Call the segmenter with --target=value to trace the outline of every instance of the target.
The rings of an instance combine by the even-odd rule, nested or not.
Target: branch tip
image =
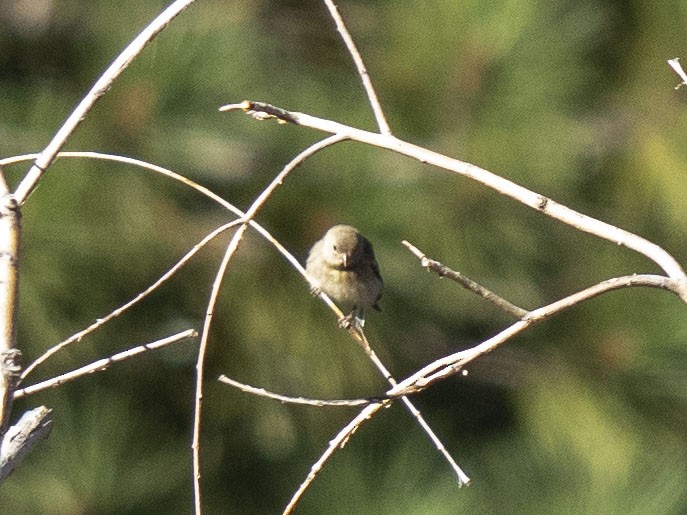
[[[687,74],[684,70],[682,66],[679,62],[679,58],[676,58],[670,59],[666,61],[674,71],[683,81],[676,86],[675,87],[676,90],[683,86],[687,85]]]
[[[297,115],[286,110],[263,102],[245,100],[239,104],[228,104],[219,108],[220,112],[235,110],[241,110],[253,117],[255,119],[261,121],[275,118],[280,123],[291,123],[299,125]]]
[[[228,104],[220,107],[218,111],[223,112],[234,110],[241,110],[246,111],[250,110],[251,102],[247,100],[245,100],[238,104]]]

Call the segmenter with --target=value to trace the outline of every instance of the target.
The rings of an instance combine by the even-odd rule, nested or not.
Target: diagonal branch
[[[57,158],[84,158],[118,162],[135,166],[166,176],[193,189],[242,219],[247,215],[235,206],[209,189],[185,177],[166,168],[134,158],[91,151],[73,151],[71,152],[60,152]],[[248,224],[266,240],[276,248],[282,255],[302,276],[306,278],[305,270],[291,253],[263,227],[254,220],[250,220]],[[38,158],[39,154],[27,154],[0,159],[0,166],[10,165]]]
[[[667,61],[669,65],[680,78],[683,81],[674,88],[677,89],[687,84],[687,74],[684,70],[682,66],[679,62],[679,58],[674,58]]]
[[[347,48],[355,64],[358,74],[360,77],[377,122],[380,133],[390,135],[391,131],[384,114],[363,60],[336,6],[332,0],[323,0],[326,5]]]
[[[56,387],[82,376],[107,369],[114,363],[126,360],[148,351],[157,349],[192,338],[197,337],[197,331],[190,329],[174,335],[152,342],[144,344],[96,361],[90,364],[61,375],[21,389],[15,390],[14,395],[15,399],[36,393],[47,389]]]
[[[18,466],[38,441],[47,438],[52,428],[52,411],[46,407],[40,406],[24,413],[17,423],[9,428],[5,437],[0,444],[0,484]]]
[[[191,5],[195,0],[176,0],[162,12],[142,31],[134,38],[98,79],[92,87],[56,133],[45,149],[40,154],[27,174],[18,186],[15,192],[15,197],[18,204],[23,204],[34,189],[45,172],[55,159],[56,155],[83,120],[99,98],[103,96],[110,88],[116,79],[155,37],[160,32],[178,15]]]
[[[461,175],[478,182],[491,189],[524,205],[582,231],[635,251],[643,255],[661,267],[675,282],[675,292],[683,301],[687,302],[687,276],[678,262],[661,247],[635,234],[576,211],[555,201],[477,166],[437,153],[388,135],[373,133],[302,113],[289,111],[261,102],[245,101],[239,104],[231,104],[221,107],[221,111],[239,110],[264,118],[274,118],[287,122],[346,137],[347,139],[386,149]]]
[[[580,303],[607,292],[623,288],[643,286],[661,289],[677,293],[679,285],[676,281],[662,276],[652,275],[629,275],[606,280],[547,305],[530,311],[527,317],[514,323],[494,336],[471,348],[457,352],[434,361],[419,370],[404,380],[398,383],[397,387],[386,392],[387,396],[392,397],[421,391],[436,382],[459,372],[463,366],[479,357],[492,351],[524,330]]]
[[[465,288],[482,297],[513,317],[520,319],[526,318],[530,312],[515,305],[462,274],[446,266],[439,262],[429,258],[415,246],[404,240],[402,244],[421,261],[421,266],[433,271],[441,277],[447,277],[457,282]]]
[[[386,404],[381,402],[367,406],[338,433],[329,443],[328,447],[318,460],[312,465],[309,473],[306,478],[301,484],[292,497],[283,512],[283,515],[287,515],[292,513],[304,493],[317,476],[325,464],[333,455],[338,448],[343,448],[352,434],[359,428],[361,424],[368,420]]]
[[[38,358],[31,363],[21,374],[20,381],[25,379],[33,370],[57,352],[75,342],[79,341],[87,335],[93,332],[141,301],[157,289],[177,272],[197,253],[206,245],[219,235],[227,230],[240,224],[240,219],[235,221],[222,225],[209,233],[160,277],[144,290],[128,301],[105,316],[100,318],[84,329],[74,334],[65,340],[51,347]]]

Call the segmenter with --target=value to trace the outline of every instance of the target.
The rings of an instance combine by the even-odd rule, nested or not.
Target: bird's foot
[[[364,326],[365,322],[364,318],[360,317],[355,310],[349,314],[339,319],[338,324],[339,328],[348,329],[353,325],[356,330],[362,330]]]

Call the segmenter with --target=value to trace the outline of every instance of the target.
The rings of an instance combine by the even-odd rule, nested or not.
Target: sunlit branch
[[[225,224],[212,231],[208,234],[179,260],[154,282],[144,290],[127,302],[96,321],[81,331],[76,333],[65,340],[51,347],[25,369],[21,375],[21,380],[25,379],[36,367],[43,363],[54,354],[72,343],[79,341],[86,336],[104,325],[141,301],[157,289],[181,269],[190,259],[215,238],[227,230],[241,224],[240,219],[235,221]]]
[[[51,388],[57,387],[82,376],[105,370],[114,363],[126,360],[148,351],[157,349],[192,338],[197,337],[197,332],[190,329],[179,333],[150,343],[144,344],[96,361],[90,364],[33,385],[16,390],[13,395],[15,399],[36,393]]]
[[[430,363],[399,383],[397,387],[385,393],[389,396],[395,396],[418,391],[426,388],[437,381],[458,373],[462,367],[481,356],[490,352],[534,324],[539,323],[552,317],[585,301],[607,292],[624,288],[641,286],[662,289],[673,292],[680,287],[670,278],[653,275],[629,275],[606,280],[547,305],[530,311],[525,319],[514,323],[494,336],[473,347],[441,358]]]
[[[441,277],[448,277],[470,291],[475,293],[496,306],[503,311],[518,319],[523,319],[529,315],[528,311],[515,305],[461,273],[454,270],[439,262],[429,258],[415,246],[404,240],[402,244],[421,261],[421,266],[433,271]]]
[[[24,413],[16,424],[9,428],[0,445],[0,483],[2,483],[21,462],[31,450],[38,441],[47,438],[52,428],[52,411],[44,406],[39,406]]]
[[[328,447],[316,462],[312,465],[309,473],[294,494],[283,512],[284,515],[291,514],[304,493],[317,476],[325,464],[333,455],[336,450],[343,447],[351,436],[360,426],[364,422],[369,419],[386,404],[380,402],[367,406],[336,435],[329,443]]]
[[[579,230],[633,250],[645,256],[661,267],[676,283],[676,293],[687,303],[687,276],[680,265],[672,256],[659,246],[637,235],[576,211],[484,169],[401,140],[393,136],[373,133],[302,113],[289,111],[265,103],[246,100],[239,104],[231,104],[221,107],[220,111],[241,110],[260,119],[274,118],[286,122],[346,137],[351,140],[386,149],[461,175],[476,181],[545,215],[560,221]]]
[[[202,407],[204,366],[211,325],[217,300],[226,271],[241,241],[249,223],[272,194],[283,182],[288,175],[308,158],[321,150],[344,140],[342,136],[334,135],[312,145],[291,160],[284,168],[258,196],[246,212],[241,225],[234,234],[226,250],[213,282],[206,310],[196,365],[196,380],[193,431],[192,446],[195,509],[196,515],[201,515],[202,509],[200,480],[201,476],[200,451],[200,427]]]
[[[12,404],[13,392],[19,378],[21,351],[15,346],[16,324],[16,316],[18,305],[19,263],[19,252],[21,236],[21,213],[17,203],[10,193],[2,168],[0,166],[0,443],[9,426]]]
[[[263,388],[254,387],[235,380],[225,375],[220,375],[218,379],[221,382],[234,387],[246,393],[279,401],[283,403],[312,406],[317,407],[331,406],[344,407],[356,407],[368,405],[372,403],[381,402],[381,399],[338,399],[334,400],[314,399],[302,397],[287,396],[269,391]]]
[[[102,74],[53,137],[47,146],[40,154],[31,168],[16,189],[14,195],[19,205],[23,204],[34,189],[42,176],[55,159],[56,155],[83,120],[99,98],[107,92],[117,78],[154,38],[160,32],[178,15],[191,5],[195,0],[176,0],[156,17],[153,21],[132,40],[122,52]]]
[[[349,52],[353,60],[360,78],[362,82],[369,101],[375,115],[378,127],[382,134],[391,134],[391,131],[364,63],[362,58],[336,6],[332,0],[324,0],[325,3]]]
[[[687,84],[687,74],[684,70],[682,66],[679,62],[679,58],[674,58],[667,61],[669,65],[680,78],[683,81],[674,88],[677,89]]]

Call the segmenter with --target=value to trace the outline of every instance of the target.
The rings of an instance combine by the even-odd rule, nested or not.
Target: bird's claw
[[[339,319],[338,326],[343,329],[349,329],[353,325],[357,330],[362,330],[364,326],[364,319],[359,317],[354,309],[350,314]]]
[[[350,328],[350,327],[353,322],[355,318],[353,314],[352,313],[348,315],[343,317],[338,320],[338,326],[343,329],[347,329]]]

